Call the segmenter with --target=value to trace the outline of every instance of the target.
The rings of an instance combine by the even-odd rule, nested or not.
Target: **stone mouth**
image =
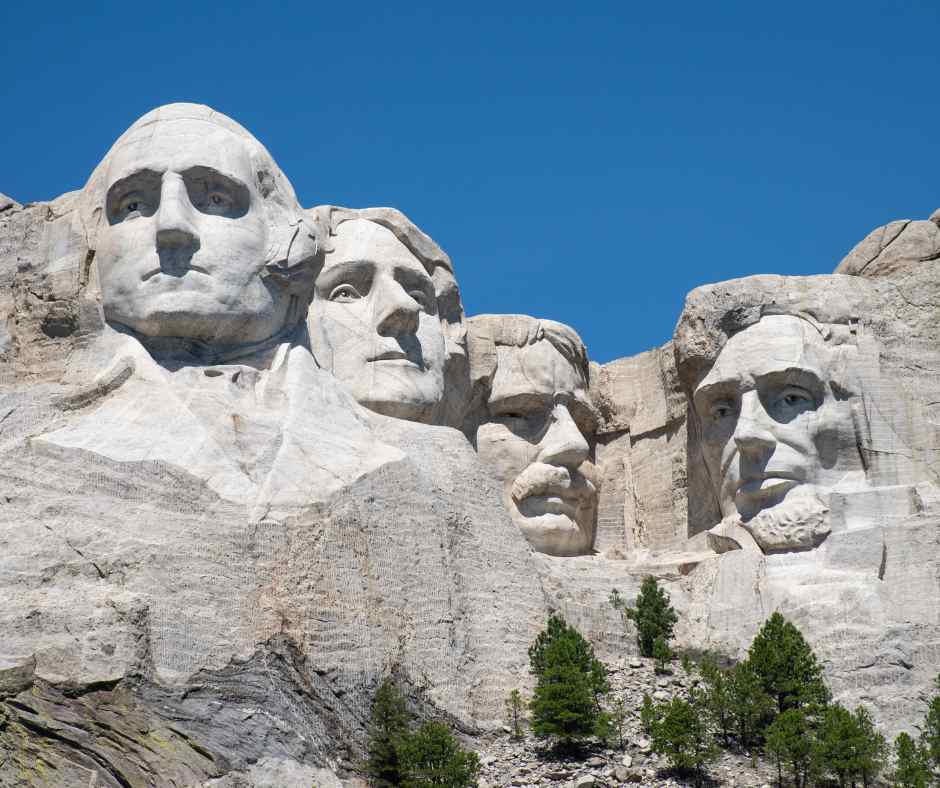
[[[559,515],[564,516],[574,521],[584,499],[579,496],[574,496],[565,490],[565,494],[557,493],[533,494],[521,500],[518,504],[518,508],[521,514],[526,517],[539,517],[545,515]]]
[[[208,271],[200,266],[192,265],[188,265],[181,268],[179,273],[169,271],[164,268],[160,267],[151,270],[147,272],[141,277],[141,281],[147,281],[159,274],[163,274],[178,279],[190,272],[194,272],[202,274],[206,276],[210,275]]]
[[[746,497],[755,496],[759,497],[797,486],[801,481],[790,474],[782,473],[766,473],[758,476],[743,479],[738,483],[737,495]]]

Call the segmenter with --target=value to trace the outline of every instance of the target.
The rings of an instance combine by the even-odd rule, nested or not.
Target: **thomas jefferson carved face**
[[[98,234],[97,259],[106,319],[129,327],[146,336],[182,337],[227,343],[253,342],[268,338],[283,327],[290,300],[285,289],[261,276],[271,239],[262,198],[258,190],[247,143],[233,132],[205,120],[181,118],[154,122],[148,134],[135,135],[113,152],[106,174],[104,216]]]
[[[587,397],[586,382],[581,372],[547,340],[543,339],[523,347],[497,346],[497,365],[486,407],[486,416],[476,432],[478,452],[483,462],[503,484],[505,504],[513,520],[536,551],[557,556],[590,554],[595,536],[597,491],[589,476],[593,476],[589,440],[596,430],[594,411]]]
[[[312,347],[319,362],[341,380],[364,406],[382,414],[420,422],[430,422],[444,395],[445,340],[432,279],[420,261],[389,229],[366,219],[351,219],[337,225],[332,248],[317,279],[309,320]]]
[[[723,516],[738,514],[745,525],[754,518],[783,504],[799,505],[813,499],[817,490],[834,488],[851,473],[861,471],[850,397],[832,378],[837,356],[810,322],[794,316],[768,316],[729,339],[708,375],[694,392],[694,406],[701,422],[704,458],[719,495]],[[754,536],[763,547],[795,547],[812,545],[788,543],[784,532],[763,539],[757,532]]]

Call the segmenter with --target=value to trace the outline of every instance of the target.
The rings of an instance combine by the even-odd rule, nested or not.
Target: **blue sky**
[[[266,144],[292,181],[303,203],[398,206],[438,241],[455,261],[467,312],[522,312],[570,323],[581,333],[594,359],[604,361],[645,350],[669,339],[687,291],[700,284],[757,273],[826,274],[873,227],[897,218],[923,218],[938,207],[938,130],[940,122],[940,3],[926,2],[504,3],[184,3],[171,0],[158,3],[41,3],[4,3],[1,9],[0,190],[23,202],[47,199],[80,186],[115,138],[147,109],[172,101],[204,102],[240,121]]]

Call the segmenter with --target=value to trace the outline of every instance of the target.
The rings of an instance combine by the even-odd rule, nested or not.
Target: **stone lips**
[[[384,227],[420,262],[431,259],[436,308],[392,265],[401,327],[423,309],[443,316],[442,335],[454,353],[433,417],[376,413],[313,359],[306,324],[305,288],[314,288],[333,238],[320,208],[285,222],[297,232],[246,259],[269,287],[289,287],[297,297],[268,337],[243,322],[244,335],[154,337],[107,322],[98,245],[87,229],[110,187],[102,166],[84,191],[28,207],[0,198],[0,437],[0,628],[0,694],[8,723],[0,735],[0,785],[15,785],[25,772],[37,784],[177,781],[184,784],[307,784],[350,773],[361,755],[371,694],[384,676],[395,675],[417,709],[446,718],[466,733],[497,726],[508,690],[528,683],[526,649],[550,609],[561,610],[609,660],[634,648],[607,596],[615,586],[630,600],[646,573],[660,577],[680,612],[678,646],[741,655],[766,615],[779,609],[799,625],[822,658],[837,699],[869,704],[887,732],[910,727],[940,666],[937,387],[940,372],[935,222],[904,222],[880,228],[854,250],[833,277],[752,277],[700,288],[689,294],[672,342],[636,357],[590,367],[579,339],[544,342],[558,324],[521,316],[496,316],[526,340],[509,348],[464,338],[461,302],[449,257],[393,209],[331,209]],[[705,464],[695,390],[754,329],[785,316],[800,320],[802,336],[837,347],[823,383],[851,421],[832,431],[831,447],[856,453],[855,482],[814,484],[825,510],[789,516],[811,536],[773,542],[748,519],[722,516],[720,491]],[[598,490],[587,541],[573,557],[534,554],[512,516],[512,490],[550,493],[578,472]],[[543,435],[543,477],[512,475],[509,486],[480,446],[479,425],[495,415],[525,433],[532,461]],[[202,164],[173,169],[167,198],[201,211],[211,194]],[[207,120],[241,140],[248,132],[208,109],[190,105],[159,108],[143,125]],[[546,385],[512,391],[496,379],[522,347],[537,353],[518,367],[544,371]],[[295,212],[287,179],[275,168],[256,187]],[[121,194],[136,231],[159,233],[143,205]],[[743,402],[760,372],[739,369],[719,382],[744,381],[735,394]],[[495,385],[513,407],[480,415]],[[48,779],[35,770],[37,757],[57,770]],[[808,417],[798,398],[789,423]],[[214,234],[205,232],[198,253],[209,253]]]

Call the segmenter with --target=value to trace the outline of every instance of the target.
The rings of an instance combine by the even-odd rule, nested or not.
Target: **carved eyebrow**
[[[232,174],[226,173],[209,166],[203,165],[190,166],[180,173],[185,180],[192,179],[201,180],[199,179],[209,178],[217,180],[242,190],[248,191],[248,184],[238,177]]]
[[[693,393],[693,400],[696,405],[707,403],[719,398],[733,397],[735,392],[738,388],[735,384],[735,379],[721,379],[708,382],[704,382],[697,387]]]
[[[126,190],[130,187],[137,188],[142,182],[149,186],[159,185],[161,177],[159,173],[153,170],[147,169],[142,169],[128,174],[115,181],[108,189],[107,194],[107,199],[111,200],[118,194]]]
[[[328,261],[322,270],[317,280],[317,286],[324,287],[333,284],[344,278],[352,278],[361,280],[372,275],[375,267],[375,263],[367,260],[350,260],[346,261]]]
[[[825,391],[825,384],[821,376],[816,371],[803,367],[791,367],[784,369],[770,371],[756,377],[756,381],[758,389],[768,385],[774,385],[778,386],[793,385],[801,387],[810,391],[816,399],[821,401]]]

